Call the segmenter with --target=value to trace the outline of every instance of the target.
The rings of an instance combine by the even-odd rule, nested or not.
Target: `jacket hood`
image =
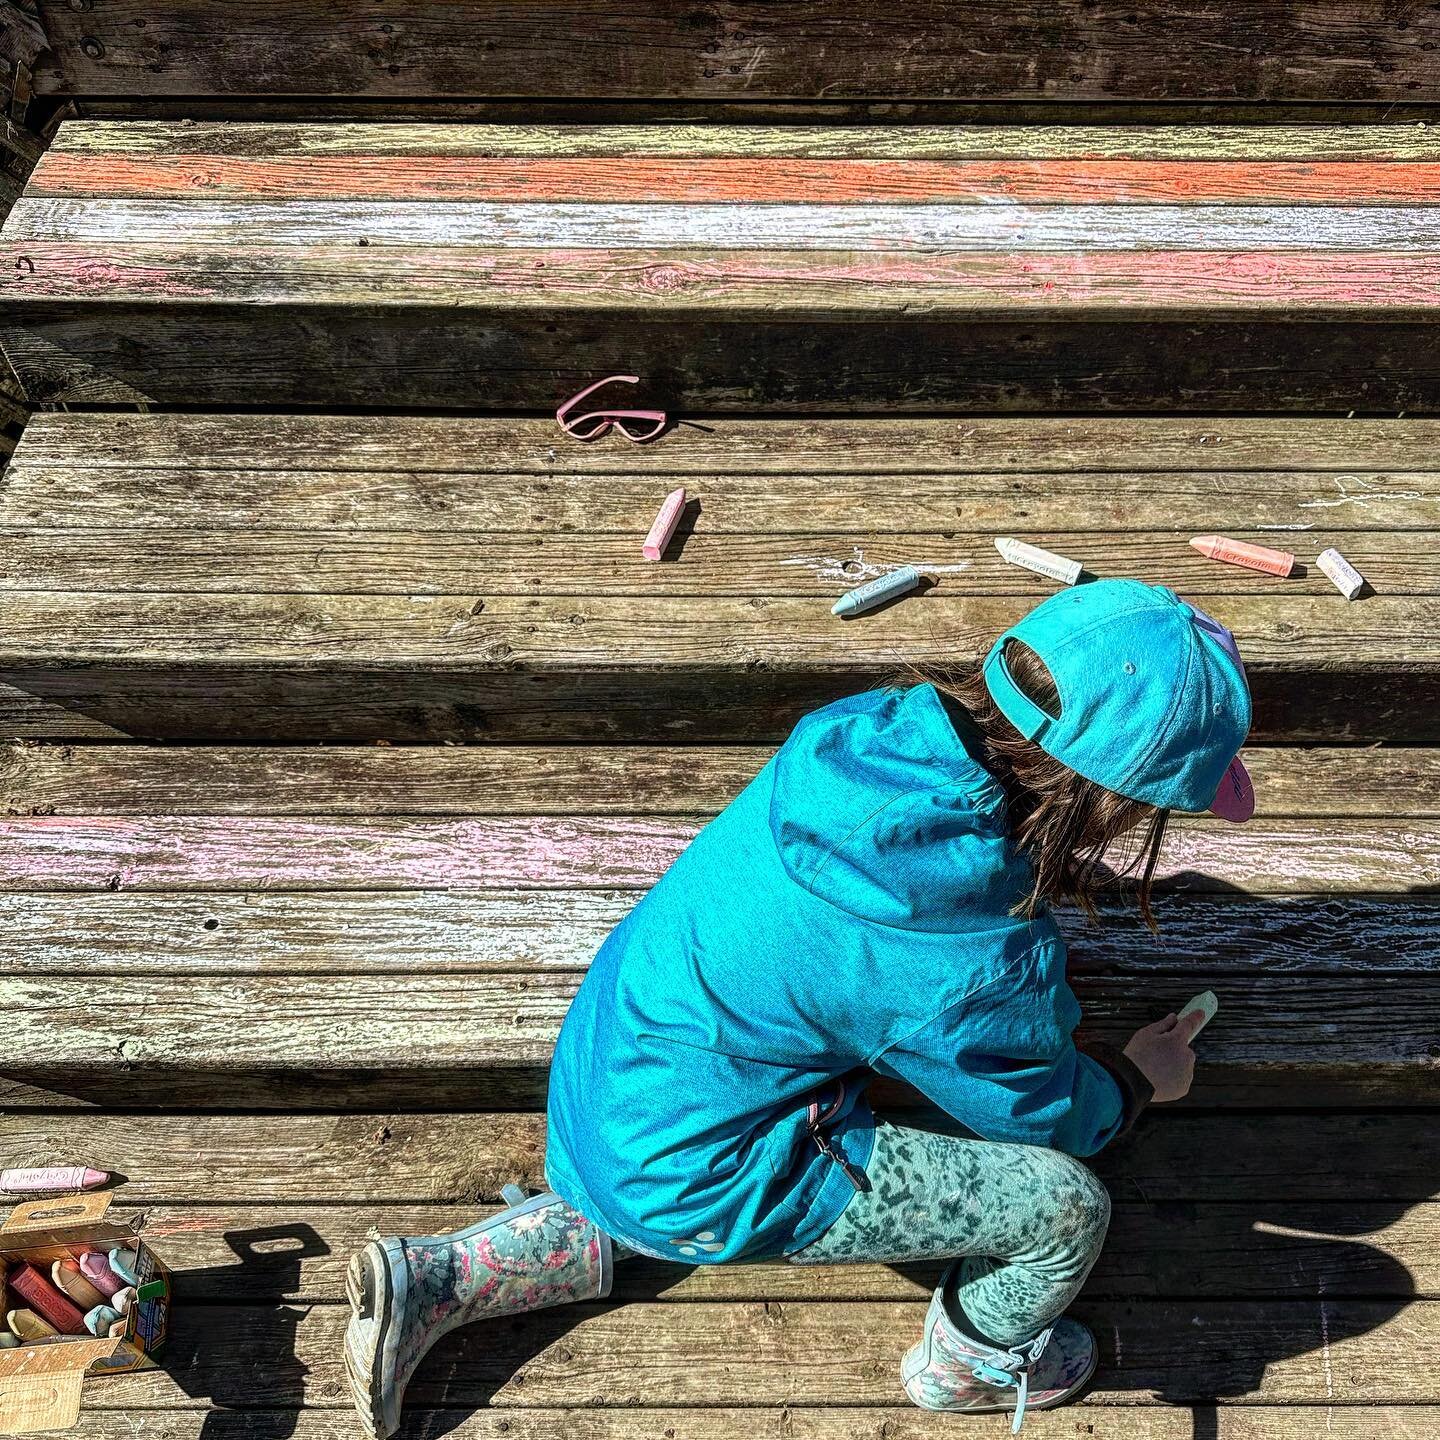
[[[856,917],[894,928],[950,934],[994,929],[996,915],[1006,915],[1029,890],[1031,869],[1009,840],[1002,788],[968,751],[932,684],[888,693],[877,707],[873,693],[840,702],[803,719],[775,759],[769,823],[785,872],[810,893]]]

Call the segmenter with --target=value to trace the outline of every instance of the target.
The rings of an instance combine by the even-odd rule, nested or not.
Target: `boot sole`
[[[397,1310],[403,1309],[403,1294],[397,1298],[396,1271],[383,1244],[373,1241],[351,1258],[346,1275],[347,1296],[352,1312],[344,1343],[345,1364],[361,1426],[368,1440],[387,1440],[399,1427],[399,1398],[392,1393],[395,1362]],[[387,1415],[387,1392],[393,1403],[394,1415]]]

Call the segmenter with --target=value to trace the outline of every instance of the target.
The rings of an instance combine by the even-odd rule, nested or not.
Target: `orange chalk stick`
[[[1290,553],[1214,535],[1194,537],[1189,544],[1207,558],[1283,577],[1291,575],[1296,557]]]

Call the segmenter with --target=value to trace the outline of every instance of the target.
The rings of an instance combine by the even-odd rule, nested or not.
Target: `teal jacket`
[[[1027,922],[1010,913],[1031,886],[1031,868],[1010,842],[1002,789],[968,750],[932,686],[855,695],[808,716],[744,792],[708,826],[605,942],[569,1011],[553,1059],[549,1105],[548,1179],[559,1195],[630,1248],[672,1259],[715,1261],[792,1252],[824,1233],[857,1190],[851,1175],[868,1161],[874,1125],[862,1091],[867,1071],[900,1078],[981,1137],[1091,1154],[1121,1129],[1127,1108],[1116,1075],[1072,1044],[1080,1010],[1065,978],[1065,947],[1049,914]]]

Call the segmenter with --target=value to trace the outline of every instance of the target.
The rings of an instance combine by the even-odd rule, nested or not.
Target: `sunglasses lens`
[[[634,421],[616,420],[616,426],[631,442],[642,443],[655,439],[662,433],[667,423],[664,417],[649,421]]]
[[[567,418],[562,424],[564,429],[574,438],[584,441],[598,439],[608,433],[614,422],[612,418],[602,413],[592,413],[571,419]]]

